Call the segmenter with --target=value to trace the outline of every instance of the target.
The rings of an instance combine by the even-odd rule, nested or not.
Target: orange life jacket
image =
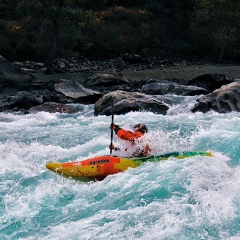
[[[127,131],[121,128],[117,131],[117,136],[122,139],[125,140],[130,141],[134,141],[143,136],[144,134],[139,131],[131,132],[132,131]]]
[[[128,130],[127,131],[121,128],[118,128],[116,132],[117,136],[123,140],[126,140],[132,142],[134,145],[134,141],[142,137],[144,134],[139,131],[136,131],[132,132]],[[136,155],[141,156],[149,156],[151,151],[151,149],[147,143],[144,149],[139,149],[136,154]]]

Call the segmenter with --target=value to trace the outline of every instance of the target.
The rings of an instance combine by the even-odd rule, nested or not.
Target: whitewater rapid
[[[105,180],[88,184],[64,178],[46,169],[45,164],[50,161],[73,161],[110,153],[108,147],[110,141],[110,117],[104,116],[95,117],[93,113],[93,105],[80,105],[81,112],[73,114],[64,114],[40,112],[36,114],[24,115],[20,113],[0,113],[0,177],[1,181],[0,196],[0,239],[48,240],[83,239],[95,240],[104,239],[151,239],[162,240],[211,239],[215,240],[224,239],[235,240],[240,239],[240,120],[240,114],[236,112],[221,114],[215,112],[201,113],[191,113],[188,109],[193,105],[193,97],[183,97],[178,99],[182,104],[171,107],[167,115],[160,115],[148,112],[131,112],[125,115],[114,116],[115,123],[129,129],[136,123],[141,122],[147,124],[154,149],[160,154],[168,152],[189,150],[200,151],[210,151],[214,153],[213,157],[205,157],[197,156],[182,160],[171,159],[167,161],[155,163],[147,163],[135,169],[107,177]],[[114,136],[114,143],[119,143]]]

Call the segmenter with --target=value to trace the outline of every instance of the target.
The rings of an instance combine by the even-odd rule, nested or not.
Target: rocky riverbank
[[[203,95],[204,97],[199,98],[195,108],[191,111],[200,111],[205,112],[213,109],[219,112],[240,111],[239,99],[240,93],[239,89],[240,67],[232,65],[219,65],[201,64],[197,62],[178,61],[174,61],[159,59],[150,59],[144,62],[133,62],[120,59],[105,61],[92,61],[71,59],[67,61],[63,59],[56,62],[51,69],[44,66],[44,64],[29,61],[22,63],[10,63],[1,56],[0,67],[1,76],[0,79],[0,111],[22,111],[27,112],[48,111],[53,112],[57,111],[61,113],[78,111],[67,104],[72,103],[95,104],[95,114],[110,114],[110,98],[114,99],[115,114],[123,114],[130,111],[151,111],[162,114],[166,114],[169,105],[171,105],[171,99],[163,97],[165,94],[186,95]]]
[[[61,78],[72,80],[75,80],[83,84],[86,78],[94,72],[120,73],[126,77],[130,81],[140,81],[147,78],[152,78],[172,81],[173,80],[179,81],[183,83],[204,74],[214,73],[223,74],[225,75],[227,79],[240,79],[240,65],[228,64],[215,64],[197,60],[190,60],[158,58],[154,57],[148,59],[144,61],[141,61],[139,56],[124,58],[126,60],[116,59],[105,61],[90,61],[86,59],[81,60],[73,59],[57,59],[55,63],[51,69],[45,67],[43,63],[39,63],[31,61],[19,62],[14,62],[14,65],[22,69],[26,72],[33,74],[36,78],[36,80],[43,81],[48,81]]]

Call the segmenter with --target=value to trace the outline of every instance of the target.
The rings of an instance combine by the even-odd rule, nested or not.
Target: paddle
[[[111,99],[111,113],[112,121],[111,123],[113,126],[114,122],[114,118],[113,103],[113,96]],[[111,127],[111,141],[110,146],[114,145],[113,144],[113,130]],[[110,149],[110,154],[112,154],[112,149]]]

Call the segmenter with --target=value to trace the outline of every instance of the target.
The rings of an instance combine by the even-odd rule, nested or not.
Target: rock
[[[11,101],[11,97],[2,97],[4,98],[0,98],[0,110],[1,112],[6,111],[12,110],[11,109],[9,106],[11,102],[9,101]]]
[[[11,110],[17,111],[21,111],[26,110],[34,106],[42,104],[44,102],[44,98],[45,98],[44,94],[34,93],[27,91],[20,91],[14,96],[12,96],[4,97],[0,99],[0,111],[13,111]]]
[[[129,82],[127,78],[116,72],[128,70],[134,71],[143,70],[147,68],[156,68],[160,66],[177,65],[175,60],[173,64],[168,60],[162,65],[162,60],[155,58],[148,58],[143,61],[136,55],[125,55],[130,61],[119,59],[104,61],[90,61],[83,59],[62,59],[55,63],[48,72],[55,74],[44,80],[40,79],[36,80],[32,75],[25,71],[45,71],[44,64],[31,61],[26,61],[22,63],[15,62],[15,66],[0,56],[0,111],[18,110],[25,111],[30,108],[33,111],[66,112],[73,112],[77,111],[75,108],[64,105],[66,103],[72,103],[95,104],[95,115],[105,114],[110,116],[111,112],[111,98],[114,97],[114,108],[115,114],[124,114],[130,111],[150,111],[162,114],[166,114],[169,106],[174,100],[174,96],[165,97],[164,94],[188,95],[209,94],[199,99],[192,111],[199,111],[206,112],[213,109],[219,112],[239,111],[239,90],[234,84],[234,88],[226,85],[234,81],[227,80],[223,74],[204,74],[190,81],[185,86],[186,80],[178,81],[156,80],[152,79]],[[91,72],[98,71],[105,71],[105,73],[96,73],[86,78],[84,86],[75,81],[65,80],[59,80],[59,76],[55,77],[56,72],[82,72],[86,70]],[[207,93],[214,91],[212,95]],[[22,71],[19,67],[26,70]],[[136,63],[129,63],[132,61]]]
[[[239,112],[240,110],[240,82],[235,82],[222,86],[220,89],[216,90],[212,93],[206,95],[196,100],[199,102],[190,110],[193,112],[200,111],[204,113],[208,112],[206,111],[214,110],[220,113],[225,113],[233,111],[235,111]]]
[[[45,102],[51,101],[52,97],[50,92],[46,89],[43,92],[42,90],[29,92],[30,91],[20,91],[14,96],[7,96],[0,98],[0,111],[24,111],[34,106],[36,106],[44,103]]]
[[[19,91],[25,90],[26,91],[30,90],[32,86],[32,82],[34,78],[35,77],[25,72],[21,69],[10,63],[4,58],[0,55],[0,95],[3,96],[10,96],[15,94]]]
[[[204,94],[208,94],[209,92],[205,89],[200,87],[194,86],[189,86],[183,85],[168,81],[164,80],[166,81],[161,81],[150,83],[145,85],[141,88],[140,92],[153,95],[157,95],[172,94],[186,96],[191,96]]]
[[[130,84],[130,83],[127,78],[126,78],[123,76],[118,74],[102,73],[96,73],[86,79],[85,82],[86,85],[90,87],[102,86],[106,87],[110,86],[126,84]]]
[[[53,84],[56,92],[57,92],[57,98],[59,102],[64,103],[69,103],[74,102],[72,103],[77,103],[94,104],[97,100],[103,96],[100,92],[89,89],[84,87],[79,83],[75,81],[66,80],[62,80],[62,82]]]
[[[226,79],[224,74],[220,74],[212,73],[210,74],[205,74],[201,75],[196,78],[189,81],[188,81],[187,85],[197,86],[205,89],[209,91],[210,92],[212,92],[217,89],[224,85],[228,84],[234,81]]]
[[[26,110],[34,106],[39,105],[43,103],[43,96],[41,95],[36,94],[26,91],[19,91],[12,99],[12,103],[10,104],[10,108],[16,108],[17,110],[24,109]]]
[[[64,104],[53,102],[48,102],[41,105],[30,108],[26,113],[36,113],[42,111],[53,113],[59,112],[60,113],[66,113],[68,114],[77,112],[77,109],[72,106],[69,106]]]
[[[146,60],[146,59],[141,57],[140,55],[136,54],[125,53],[123,56],[123,60],[126,62],[131,63],[138,63],[145,62]]]
[[[131,111],[149,111],[165,115],[167,111],[169,108],[167,105],[160,101],[156,98],[152,96],[146,95],[141,93],[133,92],[117,91],[115,91],[105,95],[101,98],[95,103],[94,114],[95,116],[102,115],[111,115],[111,101],[113,97],[114,109],[114,114],[125,114]],[[166,101],[170,101],[167,98]]]

